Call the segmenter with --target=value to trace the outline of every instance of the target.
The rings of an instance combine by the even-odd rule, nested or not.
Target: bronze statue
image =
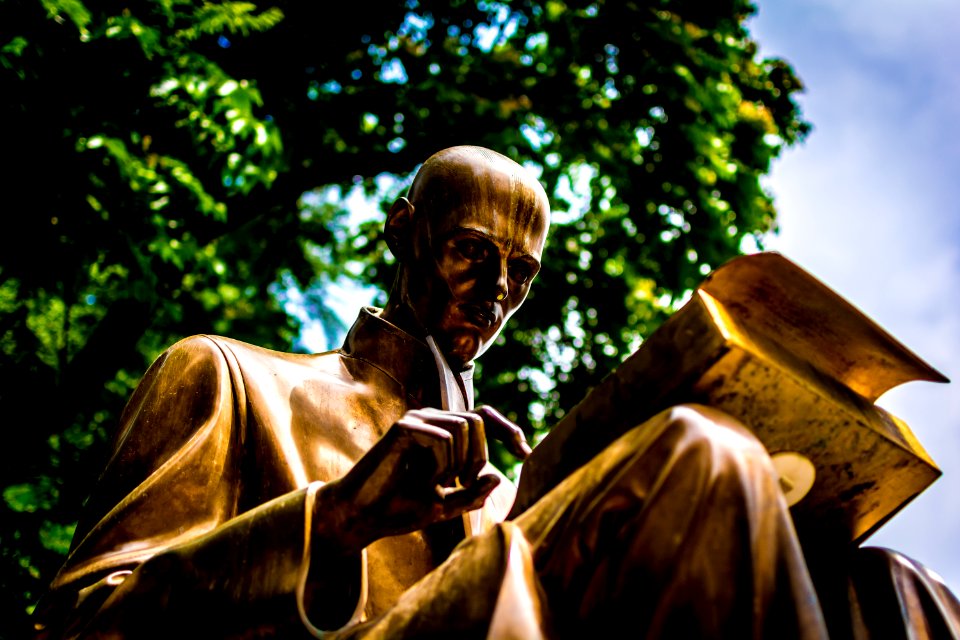
[[[124,410],[111,458],[77,529],[71,554],[35,613],[38,638],[265,637],[407,638],[423,637],[561,638],[627,628],[644,637],[828,637],[824,614],[768,454],[754,435],[726,414],[698,404],[673,407],[630,429],[520,513],[510,515],[515,489],[487,460],[486,438],[496,438],[521,459],[531,453],[520,429],[490,407],[473,408],[472,361],[490,346],[509,317],[520,307],[539,268],[549,223],[549,201],[540,184],[514,161],[487,149],[465,146],[439,151],[422,165],[407,196],[396,201],[385,222],[386,238],[401,267],[384,310],[363,309],[340,350],[314,355],[281,354],[218,336],[193,336],[170,347],[149,369]],[[956,601],[921,568],[892,553],[879,551],[854,578],[856,598],[839,604],[832,628],[870,631],[875,619],[917,629],[956,624]],[[894,612],[882,598],[914,599]],[[944,613],[931,616],[931,597]]]

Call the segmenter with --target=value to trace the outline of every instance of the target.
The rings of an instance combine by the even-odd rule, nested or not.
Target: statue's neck
[[[414,337],[420,340],[424,340],[427,335],[427,330],[417,316],[410,304],[404,301],[395,301],[398,296],[392,295],[391,296],[379,317],[389,322]]]

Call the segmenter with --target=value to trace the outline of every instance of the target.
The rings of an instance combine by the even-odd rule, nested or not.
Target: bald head
[[[432,335],[451,364],[465,365],[492,344],[507,319],[521,305],[539,268],[549,224],[549,203],[543,187],[530,172],[502,154],[476,146],[458,146],[443,150],[428,158],[418,172],[406,198],[399,198],[388,214],[385,228],[388,245],[401,264],[384,315],[412,334]]]
[[[463,207],[491,211],[512,217],[519,226],[526,227],[536,218],[546,221],[549,217],[549,203],[544,189],[529,171],[508,157],[484,147],[464,145],[441,150],[426,160],[416,175],[407,197],[413,205],[429,215],[442,214]]]

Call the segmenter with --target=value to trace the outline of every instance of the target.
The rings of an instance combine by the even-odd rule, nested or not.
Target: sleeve
[[[335,620],[346,621],[359,597],[365,571],[356,571],[362,558],[323,554],[313,548],[313,567],[325,563],[324,572],[310,571],[310,581],[317,582],[316,574],[324,576],[317,587],[306,588],[308,570],[311,565],[311,527],[314,500],[322,482],[287,494],[237,515],[243,485],[246,396],[235,356],[211,337],[197,336],[178,342],[158,358],[145,375],[124,410],[113,453],[86,508],[86,519],[79,524],[70,555],[33,615],[39,638],[112,637],[165,637],[178,632],[224,638],[243,633],[288,630],[291,637],[307,632],[309,593],[327,593],[322,582],[343,583],[342,596],[324,604]]]

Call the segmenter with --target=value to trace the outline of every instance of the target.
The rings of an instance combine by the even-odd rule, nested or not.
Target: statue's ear
[[[389,248],[397,260],[403,262],[407,260],[412,250],[414,223],[414,206],[406,197],[400,197],[395,202],[388,213],[384,227],[385,238]]]

